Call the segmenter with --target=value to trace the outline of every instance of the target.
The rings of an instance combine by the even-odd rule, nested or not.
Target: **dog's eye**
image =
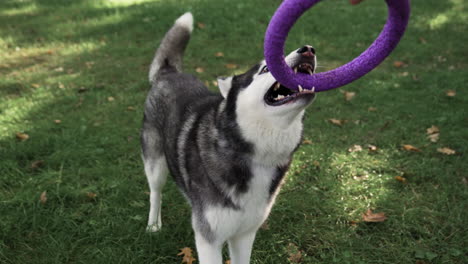
[[[269,72],[269,70],[267,66],[264,66],[260,72],[259,74],[263,74]]]

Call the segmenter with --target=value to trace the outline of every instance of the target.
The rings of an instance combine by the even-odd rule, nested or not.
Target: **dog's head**
[[[243,74],[217,80],[221,93],[227,100],[228,107],[232,107],[239,114],[243,113],[269,119],[273,122],[280,119],[292,120],[300,113],[313,101],[315,94],[309,90],[303,90],[300,86],[299,91],[290,89],[284,86],[275,79],[269,71],[264,60]],[[315,71],[316,67],[316,62],[315,49],[311,46],[307,45],[291,52],[284,61],[296,72],[300,72],[312,75]]]

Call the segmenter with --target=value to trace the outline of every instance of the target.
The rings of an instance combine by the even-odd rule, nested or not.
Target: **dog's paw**
[[[147,232],[152,233],[159,231],[161,228],[161,226],[157,224],[151,224],[153,225],[148,225],[146,229]]]

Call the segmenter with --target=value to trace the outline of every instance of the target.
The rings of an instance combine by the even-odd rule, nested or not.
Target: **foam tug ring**
[[[285,63],[283,50],[285,41],[289,31],[297,20],[305,11],[313,6],[322,0],[284,0],[273,16],[268,26],[265,37],[264,46],[264,54],[268,68],[277,81],[290,89],[298,90],[299,84],[302,88],[318,92],[328,90],[343,86],[356,80],[368,73],[380,64],[393,50],[397,45],[405,31],[409,19],[410,11],[410,5],[409,0],[385,0],[388,7],[388,16],[386,24],[377,39],[359,56],[350,62],[333,70],[312,75],[300,73],[295,74],[291,68]]]

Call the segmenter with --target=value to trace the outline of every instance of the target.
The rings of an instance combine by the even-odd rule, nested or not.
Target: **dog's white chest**
[[[275,199],[274,194],[270,196],[270,186],[275,172],[275,168],[268,168],[260,166],[255,166],[252,171],[254,175],[249,185],[248,191],[233,200],[234,202],[239,208],[234,209],[230,208],[218,207],[219,206],[208,208],[205,213],[205,216],[212,230],[221,231],[227,238],[238,233],[243,233],[249,231],[256,231],[268,216]]]

